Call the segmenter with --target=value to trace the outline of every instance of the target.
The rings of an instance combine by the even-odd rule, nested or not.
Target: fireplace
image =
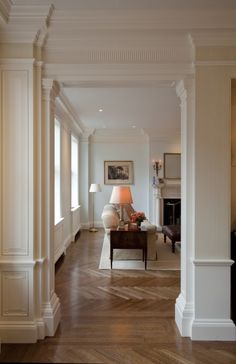
[[[166,180],[162,183],[156,184],[153,185],[153,222],[157,227],[158,231],[162,231],[162,226],[164,225],[177,224],[181,224],[181,185],[180,180],[176,181],[170,181]]]
[[[163,225],[167,225],[178,224],[178,226],[181,222],[181,199],[177,198],[164,198],[163,205]]]

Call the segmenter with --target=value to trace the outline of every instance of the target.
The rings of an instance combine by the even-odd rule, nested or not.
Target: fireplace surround
[[[164,180],[163,183],[153,185],[153,222],[157,227],[158,230],[161,231],[163,225],[174,224],[181,224],[181,185],[180,180],[172,181]]]

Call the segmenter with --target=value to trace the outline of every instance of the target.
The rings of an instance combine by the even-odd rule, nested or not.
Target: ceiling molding
[[[152,82],[150,81],[142,81],[134,80],[133,82],[125,80],[119,81],[113,82],[115,81],[105,81],[107,80],[96,82],[98,81],[80,81],[80,82],[75,80],[75,81],[62,82],[61,84],[63,88],[97,88],[113,88],[136,87],[146,87],[144,86],[150,87],[169,88],[175,87],[176,84],[175,81],[169,80],[161,80]]]
[[[76,30],[87,29],[105,30],[112,29],[118,29],[134,30],[139,29],[146,30],[153,29],[157,30],[164,29],[176,29],[180,30],[187,29],[197,29],[201,28],[210,29],[220,28],[235,29],[236,25],[235,21],[236,15],[236,9],[208,9],[204,8],[200,9],[146,9],[124,9],[122,10],[117,8],[116,10],[81,10],[78,12],[71,10],[57,10],[55,16],[52,20],[52,23],[55,28],[69,24],[73,26]]]
[[[198,61],[194,63],[196,67],[197,66],[225,66],[227,67],[232,66],[236,66],[236,61],[223,61],[225,60],[221,61],[217,61],[211,60],[213,61]]]
[[[194,68],[192,63],[172,64],[164,64],[93,64],[82,65],[78,64],[45,64],[44,73],[45,71],[45,77],[53,78],[62,83],[77,82],[128,82],[149,82],[154,83],[158,81],[178,81],[186,76],[194,73]]]
[[[121,63],[130,64],[128,63],[137,64],[152,63],[156,64],[169,63],[182,63],[191,62],[193,59],[193,55],[190,47],[184,46],[180,47],[172,46],[168,46],[148,48],[144,46],[143,48],[136,48],[132,47],[128,48],[124,46],[120,48],[116,47],[108,48],[98,48],[96,45],[90,49],[84,49],[84,48],[74,44],[70,40],[63,49],[60,44],[59,49],[44,47],[44,60],[49,63],[58,62],[58,58],[61,62],[66,61],[66,63],[91,64],[107,64]]]
[[[136,143],[134,144],[141,143],[148,143],[148,137],[144,134],[142,129],[96,129],[94,133],[91,137],[91,142],[96,143]]]
[[[149,141],[167,142],[171,142],[171,143],[175,142],[176,143],[180,143],[181,141],[181,132],[180,128],[174,129],[162,129],[158,128],[156,129],[152,129],[144,128],[143,130],[148,137],[149,139]]]
[[[60,89],[60,92],[56,100],[56,105],[59,109],[59,113],[63,114],[65,116],[68,122],[70,119],[72,130],[75,130],[80,134],[84,133],[85,129],[85,127],[79,118],[74,111],[71,105],[66,97]]]
[[[47,29],[50,23],[50,19],[52,15],[54,8],[52,5],[36,5],[32,6],[28,5],[20,5],[12,4],[7,24],[1,29],[0,34],[0,43],[31,43],[39,45],[43,45],[46,37]]]
[[[193,47],[202,46],[236,46],[236,30],[220,30],[208,31],[204,30],[206,31],[191,31],[191,33],[189,33],[189,39]]]

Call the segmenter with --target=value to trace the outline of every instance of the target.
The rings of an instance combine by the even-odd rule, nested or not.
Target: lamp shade
[[[94,184],[96,183],[90,185],[89,193],[90,192],[95,192],[93,193],[97,192],[101,192],[101,188],[100,184]]]
[[[133,203],[130,187],[126,186],[114,186],[112,192],[110,199],[110,203],[120,204],[124,204]]]

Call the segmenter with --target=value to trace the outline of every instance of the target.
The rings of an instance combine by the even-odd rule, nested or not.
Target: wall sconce
[[[161,160],[157,161],[158,160],[154,160],[153,163],[153,168],[156,174],[157,177],[158,175],[159,170],[162,168]]]

